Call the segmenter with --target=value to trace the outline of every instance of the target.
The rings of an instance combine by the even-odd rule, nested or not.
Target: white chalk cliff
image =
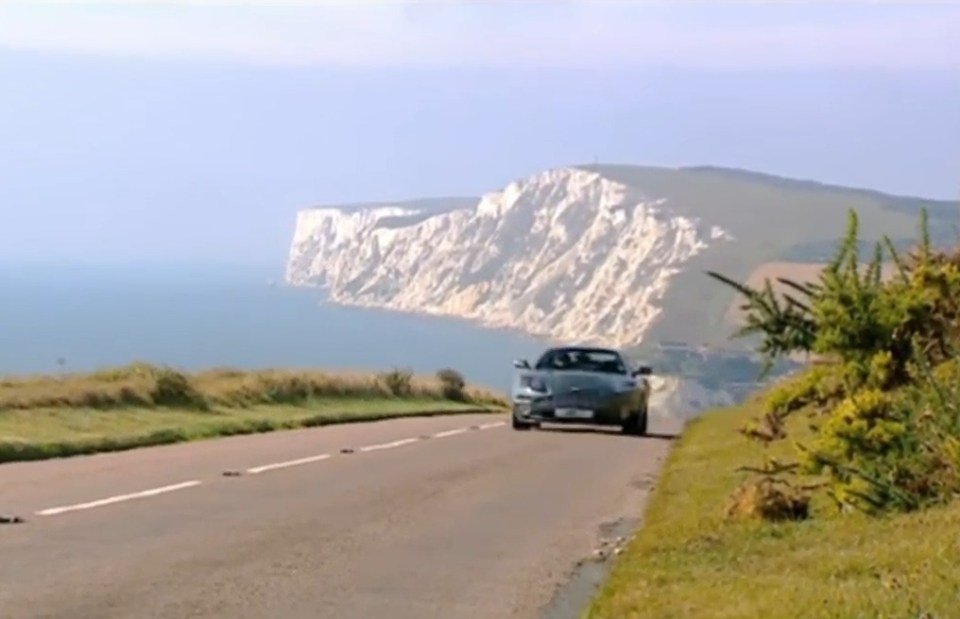
[[[728,232],[705,221],[678,213],[668,201],[645,195],[642,189],[615,182],[598,173],[572,167],[542,172],[484,196],[473,207],[434,212],[403,206],[341,209],[330,207],[300,211],[288,261],[286,279],[292,285],[324,287],[334,303],[465,318],[486,326],[517,329],[556,341],[636,346],[664,308],[660,305],[674,275],[694,256],[714,244],[730,241]]]

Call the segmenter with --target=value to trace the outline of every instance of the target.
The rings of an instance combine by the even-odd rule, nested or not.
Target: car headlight
[[[533,391],[544,393],[548,391],[545,383],[541,377],[528,375],[528,376],[520,376],[520,385]]]

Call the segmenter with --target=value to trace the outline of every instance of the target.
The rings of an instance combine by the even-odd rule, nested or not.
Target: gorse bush
[[[921,218],[919,246],[906,256],[900,256],[888,238],[878,242],[868,263],[860,261],[857,215],[851,211],[847,233],[833,261],[824,267],[816,283],[777,280],[791,291],[778,299],[769,280],[762,289],[753,289],[712,271],[709,276],[736,289],[745,299],[746,321],[738,336],[760,335],[759,349],[770,365],[782,356],[798,354],[814,355],[821,361],[796,379],[783,383],[768,394],[764,414],[741,430],[746,437],[768,443],[788,438],[787,418],[801,410],[810,414],[814,439],[797,445],[798,461],[787,466],[769,463],[757,469],[761,481],[751,480],[736,496],[743,497],[760,492],[787,494],[783,487],[798,489],[789,478],[801,473],[826,482],[804,486],[806,496],[822,486],[841,509],[857,509],[865,512],[908,511],[951,500],[960,490],[960,367],[956,353],[960,344],[960,251],[936,251],[930,244],[925,211]],[[892,268],[892,277],[884,277],[884,264]],[[802,509],[791,510],[798,517],[807,517]],[[750,500],[762,505],[763,497]]]

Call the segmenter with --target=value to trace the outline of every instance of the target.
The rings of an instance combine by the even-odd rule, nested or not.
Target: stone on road
[[[637,438],[619,435],[615,430],[548,429],[530,432],[512,432],[502,416],[481,415],[397,420],[227,439],[82,458],[0,466],[0,509],[23,517],[26,523],[0,528],[0,617],[7,619],[215,618],[356,619],[371,617],[469,619],[537,618],[580,559],[591,555],[601,523],[636,514],[669,446],[668,436]],[[676,425],[653,429],[677,431]]]

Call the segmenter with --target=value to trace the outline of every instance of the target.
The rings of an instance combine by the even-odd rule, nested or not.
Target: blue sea
[[[0,273],[0,374],[45,373],[86,370],[138,361],[165,363],[189,370],[227,366],[243,368],[287,367],[381,371],[403,366],[427,374],[445,367],[456,367],[472,382],[496,388],[508,387],[514,358],[535,356],[547,343],[514,333],[484,329],[464,321],[327,305],[321,291],[285,287],[276,273],[264,269],[217,267],[134,267],[68,265],[22,268],[6,265]]]

